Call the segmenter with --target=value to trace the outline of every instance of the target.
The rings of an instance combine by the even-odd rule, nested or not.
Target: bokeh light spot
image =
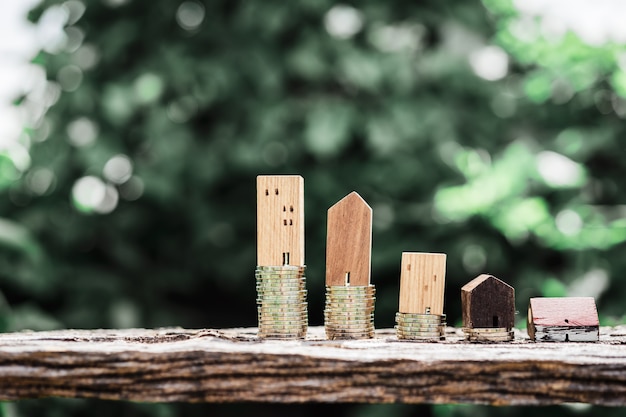
[[[197,29],[203,22],[205,15],[205,9],[203,5],[194,1],[184,1],[178,8],[176,14],[176,20],[180,27],[189,31]]]
[[[57,74],[57,79],[63,90],[69,92],[75,91],[80,85],[83,79],[83,75],[82,71],[78,66],[74,65],[68,65],[61,68]]]
[[[324,24],[327,31],[331,36],[342,39],[348,39],[359,33],[363,26],[363,16],[361,12],[353,7],[346,5],[339,4],[331,8],[326,14],[324,20]]]
[[[281,165],[285,163],[287,159],[288,155],[288,150],[286,146],[282,143],[277,141],[273,141],[265,145],[262,152],[262,156],[265,163],[272,167],[276,167]]]
[[[496,46],[487,46],[470,54],[469,59],[470,66],[476,75],[489,81],[494,81],[504,78],[508,72],[508,55],[500,48]]]
[[[131,178],[133,169],[131,160],[128,156],[121,154],[113,157],[107,161],[103,169],[103,176],[109,181],[116,184],[123,184]]]
[[[135,92],[139,101],[143,103],[149,103],[157,100],[161,95],[163,91],[164,85],[162,78],[152,73],[146,73],[137,78],[134,84]]]
[[[99,127],[90,119],[85,117],[81,117],[74,120],[68,124],[67,128],[68,140],[73,146],[80,147],[88,146],[94,143],[99,133]]]
[[[548,185],[555,187],[571,187],[580,185],[584,183],[586,177],[584,169],[578,164],[565,156],[555,152],[549,151],[542,151],[537,156],[537,167],[540,174]]]
[[[53,189],[55,184],[56,178],[54,174],[50,169],[46,168],[37,168],[32,171],[27,175],[26,180],[27,185],[31,192],[36,195],[42,195],[47,194]]]
[[[119,190],[121,197],[128,201],[132,201],[136,200],[141,197],[144,191],[144,184],[142,179],[136,176],[132,176],[131,178],[119,187]]]
[[[463,265],[465,269],[468,273],[475,273],[482,270],[486,263],[487,259],[487,255],[485,250],[482,246],[476,245],[467,245],[463,252],[462,259]]]
[[[116,189],[111,185],[105,184],[101,179],[94,176],[85,176],[76,181],[72,189],[72,200],[75,207],[80,211],[84,213],[93,213],[106,214],[111,212],[116,208],[119,199],[119,195]]]
[[[570,236],[576,235],[580,232],[583,225],[583,222],[579,214],[572,210],[567,209],[558,213],[555,220],[556,226],[559,231],[565,235]]]

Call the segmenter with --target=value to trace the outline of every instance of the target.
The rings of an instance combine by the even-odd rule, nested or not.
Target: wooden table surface
[[[377,330],[375,339],[348,341],[325,341],[323,327],[312,327],[306,340],[297,341],[258,340],[255,328],[188,330],[184,329],[70,330],[0,334],[0,401],[52,396],[142,401],[227,402],[253,401],[283,403],[322,402],[399,403],[466,403],[540,405],[567,402],[585,402],[602,405],[626,406],[626,326],[602,329],[599,343],[531,343],[524,331],[516,331],[515,342],[495,344],[471,344],[463,341],[461,329],[448,328],[446,342],[424,343],[397,341],[393,329]]]

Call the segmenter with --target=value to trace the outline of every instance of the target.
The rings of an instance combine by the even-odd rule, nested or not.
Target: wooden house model
[[[542,297],[540,298],[530,298],[527,329],[529,337],[535,341],[586,342],[599,340],[599,321],[594,297],[568,297],[556,298]]]
[[[482,274],[471,281],[462,287],[461,292],[463,326],[467,328],[506,328],[508,331],[514,327],[515,319],[515,289],[501,280],[491,275],[486,274]]]

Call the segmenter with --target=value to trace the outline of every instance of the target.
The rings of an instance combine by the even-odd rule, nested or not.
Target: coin
[[[259,328],[258,329],[258,336],[262,338],[285,339],[301,339],[305,337],[308,326],[308,321],[306,279],[304,273],[305,267],[285,265],[283,266],[257,266],[255,271],[257,298],[256,297]]]
[[[463,328],[463,331],[466,335],[466,340],[476,342],[497,342],[510,341],[514,339],[514,332],[506,328]]]
[[[445,340],[445,315],[406,313],[397,312],[396,317],[396,324],[395,328],[398,339],[413,340]]]
[[[327,338],[331,340],[344,339],[351,339],[372,338],[374,334],[374,324],[375,288],[372,284],[368,286],[326,286],[326,298],[324,314],[325,324],[325,331]]]

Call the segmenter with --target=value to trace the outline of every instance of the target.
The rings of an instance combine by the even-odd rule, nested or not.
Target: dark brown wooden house
[[[514,288],[494,276],[486,274],[482,274],[462,287],[461,294],[463,321],[463,326],[467,328],[500,328],[513,329],[515,322],[515,293]]]

